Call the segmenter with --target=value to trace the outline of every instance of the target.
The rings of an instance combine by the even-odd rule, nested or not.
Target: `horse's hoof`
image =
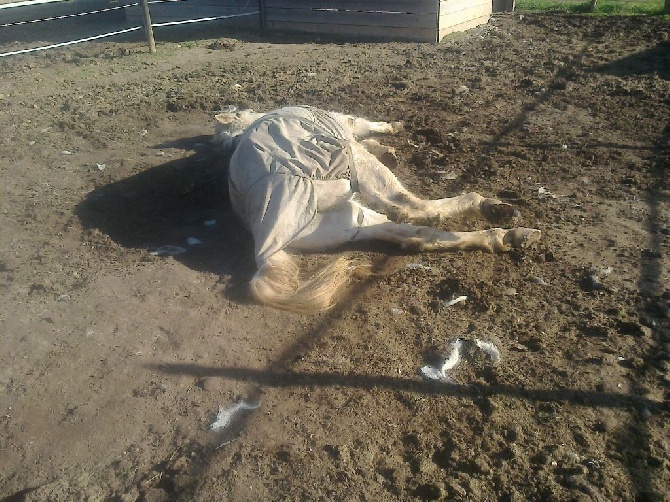
[[[396,134],[403,131],[404,129],[404,123],[399,121],[394,121],[396,122],[391,122],[391,130],[392,134]]]
[[[516,228],[508,231],[503,240],[504,245],[514,249],[524,249],[534,245],[541,239],[541,231],[539,230],[527,228]]]
[[[509,204],[497,201],[493,199],[488,199],[483,202],[481,208],[482,214],[487,220],[493,224],[498,225],[511,221],[516,216],[517,212],[515,208]]]
[[[380,155],[379,159],[384,165],[390,169],[394,169],[397,167],[398,163],[397,157],[395,152],[393,149],[389,149]]]

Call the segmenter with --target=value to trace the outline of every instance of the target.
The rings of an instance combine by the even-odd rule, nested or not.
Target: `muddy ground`
[[[148,55],[142,41],[101,42],[0,59],[1,205],[0,496],[13,501],[134,500],[670,500],[670,328],[669,311],[670,175],[670,29],[666,19],[517,14],[495,17],[488,25],[448,37],[439,45],[350,43],[228,32],[214,37],[159,42],[157,55]],[[284,104],[304,103],[381,120],[405,120],[405,131],[387,140],[399,153],[398,176],[414,191],[434,198],[475,191],[514,202],[521,212],[517,224],[542,229],[544,239],[536,249],[505,255],[466,253],[409,255],[389,246],[361,247],[347,251],[356,259],[393,274],[352,282],[339,306],[327,314],[302,316],[255,305],[245,287],[254,270],[251,240],[232,215],[225,192],[225,161],[209,144],[215,112],[230,103],[265,111]],[[464,361],[450,373],[457,385],[425,382],[417,372],[422,365],[438,363],[458,336],[464,340]],[[218,433],[209,430],[218,409],[242,401],[261,404]],[[502,352],[496,365],[473,346],[476,338],[494,342]],[[183,246],[188,252],[172,257],[151,253],[163,245]],[[484,228],[485,221],[454,221],[450,228]],[[329,262],[332,255],[304,257],[306,267]],[[468,300],[447,308],[442,302],[462,294]],[[189,236],[203,244],[188,246]]]

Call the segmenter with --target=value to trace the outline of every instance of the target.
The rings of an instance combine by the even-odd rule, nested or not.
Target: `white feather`
[[[443,304],[444,307],[449,307],[453,305],[464,301],[467,300],[467,296],[460,296],[458,297],[448,301],[444,301]]]
[[[452,384],[455,383],[447,373],[447,372],[455,367],[460,361],[460,351],[462,344],[462,340],[458,339],[451,344],[452,348],[451,352],[440,367],[429,366],[425,366],[420,369],[421,374],[428,379],[441,381]]]
[[[491,359],[492,363],[498,363],[501,359],[501,355],[498,349],[493,343],[484,341],[475,338],[475,342],[478,348],[487,353]]]
[[[230,406],[226,407],[221,406],[214,422],[211,424],[210,429],[215,431],[227,427],[230,423],[236,414],[243,410],[254,410],[258,408],[261,403],[249,404],[243,401],[240,401]]]

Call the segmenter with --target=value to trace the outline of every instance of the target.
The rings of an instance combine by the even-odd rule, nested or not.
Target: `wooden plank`
[[[265,4],[266,8],[287,8],[299,10],[326,9],[341,10],[364,11],[379,11],[421,13],[427,14],[432,13],[437,13],[438,0],[327,0],[265,0]]]
[[[459,24],[467,21],[485,16],[490,16],[492,13],[492,3],[489,1],[484,4],[481,4],[471,8],[446,14],[440,15],[439,22],[439,29],[445,28],[450,26]]]
[[[220,6],[197,6],[189,7],[185,5],[171,5],[173,6],[168,6],[164,9],[151,8],[151,12],[152,18],[165,17],[178,17],[184,19],[191,19],[200,17],[219,16],[238,15],[243,13],[236,9],[223,8]]]
[[[354,38],[359,40],[392,41],[431,42],[433,43],[437,41],[437,33],[435,27],[428,29],[395,27],[391,32],[388,28],[382,27],[361,26],[347,25],[329,25],[310,23],[302,23],[278,21],[272,21],[268,20],[268,30],[272,31],[309,33],[326,36],[332,36]]]
[[[492,6],[492,0],[442,0],[440,3],[440,16],[453,13],[475,8],[484,5]]]
[[[436,19],[434,14],[406,14],[384,13],[367,13],[347,11],[319,11],[288,9],[282,9],[266,8],[266,22],[284,22],[307,23],[330,25],[346,25],[394,28],[400,27],[411,28],[435,28]]]
[[[179,3],[173,3],[153,4],[149,7],[153,23],[163,23],[208,17],[227,16],[242,14],[253,12],[258,10],[257,4],[253,2],[245,9],[218,4],[215,2],[209,1],[203,2],[195,0],[189,2]],[[247,27],[252,24],[258,26],[259,20],[259,15],[254,15],[225,20],[233,24],[237,23],[241,26]],[[136,23],[142,20],[141,10],[138,5],[124,10],[126,11],[126,18],[129,22]]]
[[[456,32],[463,31],[488,23],[491,15],[486,15],[481,17],[473,19],[457,24],[442,28],[439,32],[438,41],[448,34]]]

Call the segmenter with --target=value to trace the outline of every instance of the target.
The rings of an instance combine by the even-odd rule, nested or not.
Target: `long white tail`
[[[321,269],[305,282],[301,284],[299,269],[291,256],[281,250],[261,266],[250,282],[251,292],[255,299],[270,306],[299,313],[314,313],[330,309],[335,305],[338,292],[354,273],[355,269],[346,258],[340,257]]]

